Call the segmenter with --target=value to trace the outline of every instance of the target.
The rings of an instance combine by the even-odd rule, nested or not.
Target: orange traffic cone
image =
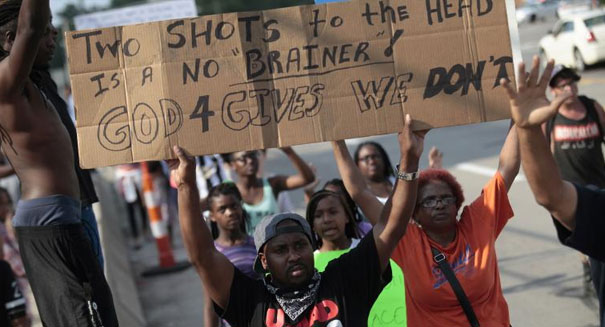
[[[153,177],[149,171],[147,163],[141,163],[142,173],[142,186],[146,205],[150,222],[150,226],[152,234],[155,238],[159,257],[159,267],[152,268],[143,272],[142,276],[150,276],[183,270],[191,265],[187,262],[176,263],[173,254],[166,221],[162,218],[160,198],[159,194],[160,190],[154,187]]]

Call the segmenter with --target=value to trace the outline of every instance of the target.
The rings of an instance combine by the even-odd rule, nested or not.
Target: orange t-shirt
[[[496,174],[484,188],[480,196],[462,211],[461,218],[456,226],[457,232],[454,241],[445,248],[430,239],[417,224],[410,224],[404,236],[393,253],[392,258],[401,267],[405,277],[406,298],[408,326],[417,327],[469,326],[470,325],[451,287],[433,259],[431,246],[443,252],[467,296],[481,325],[493,327],[506,327],[510,326],[508,307],[502,293],[495,249],[495,241],[507,222],[514,215],[508,199],[505,183],[500,173]]]

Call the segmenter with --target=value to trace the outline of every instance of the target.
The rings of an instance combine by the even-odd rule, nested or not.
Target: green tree
[[[58,15],[61,19],[62,24],[60,26],[56,26],[58,33],[56,43],[56,47],[53,58],[50,64],[51,68],[61,68],[66,64],[65,60],[66,56],[66,52],[64,38],[64,32],[74,29],[74,17],[78,15],[86,13],[86,11],[78,6],[74,4],[69,4],[64,7],[63,11],[59,12]]]
[[[111,0],[110,5],[111,8],[117,8],[147,3],[149,1],[141,0]]]
[[[203,15],[212,14],[232,12],[262,10],[280,8],[300,5],[313,4],[315,0],[235,0],[196,0],[198,7],[199,14]]]

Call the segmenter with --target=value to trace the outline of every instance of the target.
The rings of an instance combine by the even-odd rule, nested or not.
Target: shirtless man
[[[74,159],[69,136],[52,105],[30,79],[32,67],[49,58],[54,48],[53,28],[50,22],[49,0],[0,0],[0,44],[2,48],[0,56],[0,135],[3,149],[21,181],[22,195],[13,221],[18,237],[25,269],[31,284],[43,324],[49,326],[118,326],[110,291],[80,222],[80,192],[74,168]]]

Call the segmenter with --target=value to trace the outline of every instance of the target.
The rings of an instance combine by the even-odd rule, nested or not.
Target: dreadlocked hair
[[[3,44],[7,41],[6,38],[6,33],[11,32],[16,33],[17,25],[17,21],[19,14],[22,2],[22,0],[0,0],[0,60],[5,58],[9,53],[3,48]]]

